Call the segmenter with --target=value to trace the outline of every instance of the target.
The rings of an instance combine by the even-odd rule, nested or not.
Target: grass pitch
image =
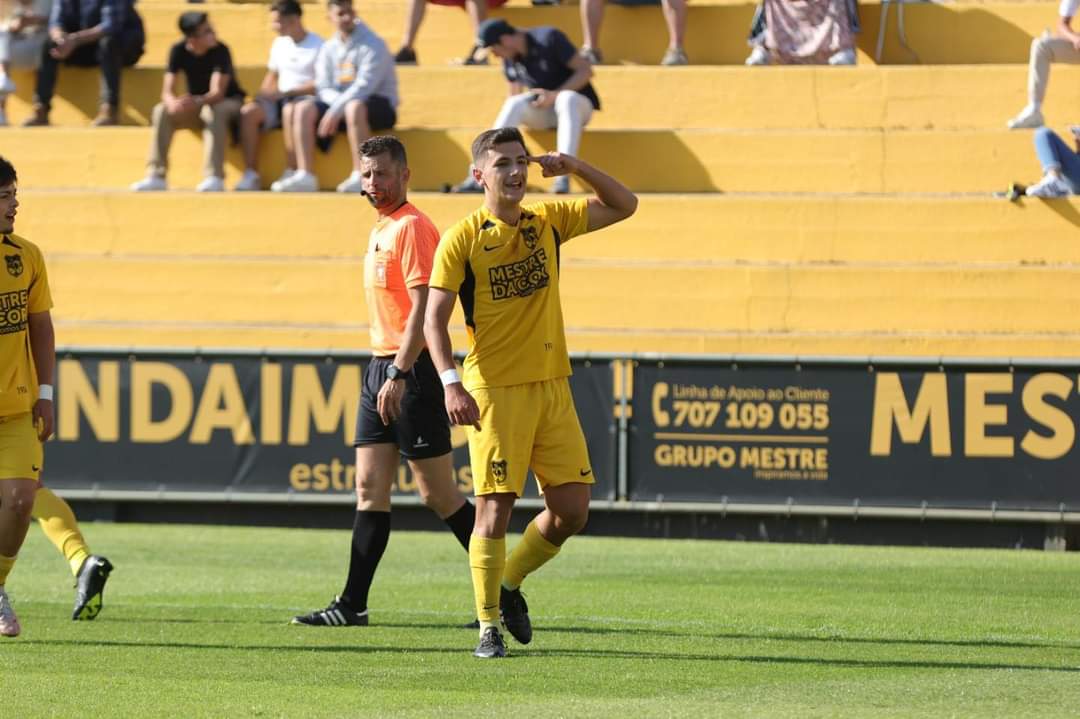
[[[882,716],[1073,716],[1080,705],[1080,556],[1032,552],[771,545],[712,542],[579,538],[525,584],[536,634],[527,648],[507,639],[512,656],[499,662],[473,659],[476,632],[457,627],[474,616],[465,555],[449,534],[394,533],[371,595],[372,627],[311,629],[286,624],[293,614],[323,607],[343,585],[349,533],[339,531],[93,524],[83,527],[93,548],[116,564],[101,617],[89,624],[69,621],[73,594],[65,563],[34,526],[8,585],[25,628],[21,638],[0,642],[0,715],[14,719],[47,716],[547,717]]]

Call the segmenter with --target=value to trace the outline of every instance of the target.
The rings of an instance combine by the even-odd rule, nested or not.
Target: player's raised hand
[[[577,167],[576,158],[557,152],[551,152],[538,156],[529,156],[528,161],[540,165],[543,177],[552,177],[566,175],[574,173]]]
[[[35,404],[32,411],[32,419],[40,441],[44,442],[52,435],[54,427],[54,405],[51,400],[39,399]]]
[[[453,424],[465,426],[470,426],[479,431],[480,427],[479,421],[480,417],[479,407],[474,399],[459,381],[445,386],[445,402],[448,415]]]

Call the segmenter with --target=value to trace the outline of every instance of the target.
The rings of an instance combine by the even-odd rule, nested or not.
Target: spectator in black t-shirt
[[[480,25],[477,42],[503,60],[504,75],[509,83],[510,96],[504,104],[492,128],[526,126],[533,129],[557,129],[557,150],[565,155],[577,156],[583,130],[594,111],[600,109],[600,101],[590,81],[593,73],[591,64],[559,29],[545,26],[522,30],[516,29],[503,19],[489,19]],[[470,177],[452,189],[458,192],[479,192],[483,189]],[[569,176],[556,177],[553,191],[559,194],[569,192]]]
[[[237,122],[245,94],[237,83],[230,52],[226,45],[219,42],[205,12],[186,12],[179,17],[179,27],[185,38],[171,48],[160,102],[153,108],[152,119],[154,135],[151,145],[147,177],[131,186],[134,191],[166,190],[167,160],[173,134],[178,128],[199,128],[203,130],[204,146],[204,180],[196,187],[196,191],[222,191],[224,187],[224,157],[230,128]],[[187,94],[178,94],[176,85],[177,75],[182,72],[186,78]]]

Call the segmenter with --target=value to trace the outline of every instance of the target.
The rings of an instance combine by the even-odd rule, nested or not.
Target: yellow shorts
[[[0,480],[9,479],[31,479],[38,480],[43,462],[43,448],[34,425],[31,412],[0,417]]]
[[[545,487],[573,483],[593,484],[594,479],[583,432],[576,412],[567,377],[533,383],[504,387],[480,388],[470,391],[480,408],[480,431],[468,427],[468,436],[475,495],[512,492],[520,497],[523,493],[528,469],[533,470],[542,493]]]

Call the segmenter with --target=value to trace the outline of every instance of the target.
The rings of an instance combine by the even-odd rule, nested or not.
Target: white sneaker
[[[752,50],[751,53],[745,61],[745,65],[750,66],[762,66],[770,64],[770,59],[768,51],[762,45],[755,45]]]
[[[3,587],[0,587],[0,636],[11,637],[15,637],[19,635],[21,631],[21,627],[10,600]]]
[[[221,192],[225,190],[225,184],[223,178],[212,176],[208,176],[195,187],[195,192]]]
[[[261,183],[259,174],[256,171],[247,169],[241,178],[234,187],[234,191],[257,191],[261,189]]]
[[[290,168],[286,168],[282,175],[270,185],[270,190],[277,192],[281,191],[282,184],[288,181],[292,176],[298,172],[298,170]]]
[[[1028,105],[1015,117],[1007,122],[1008,129],[1032,129],[1044,126],[1044,119],[1039,107]]]
[[[1028,187],[1026,191],[1026,196],[1041,198],[1051,198],[1064,197],[1072,194],[1070,185],[1060,176],[1054,175],[1048,173],[1036,184]]]
[[[149,175],[143,179],[134,183],[130,187],[131,190],[137,192],[163,191],[167,190],[167,184],[165,178],[157,175]]]
[[[5,95],[15,92],[16,88],[15,84],[8,74],[0,72],[0,94]]]
[[[298,170],[287,179],[278,182],[271,189],[278,192],[316,192],[320,189],[317,177],[313,174],[305,171]]]
[[[856,54],[854,49],[849,48],[838,51],[829,57],[828,61],[828,65],[837,66],[851,66],[856,65]]]
[[[358,193],[362,191],[362,180],[359,172],[353,171],[349,176],[336,187],[336,191],[340,193]]]

